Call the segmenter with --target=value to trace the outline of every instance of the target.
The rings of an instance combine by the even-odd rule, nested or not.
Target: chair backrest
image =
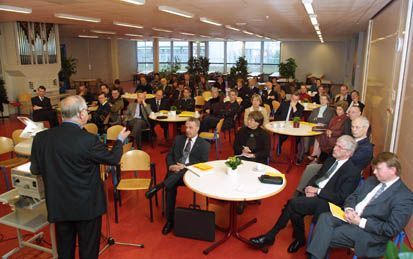
[[[203,96],[196,96],[195,99],[195,105],[197,106],[201,106],[205,105],[205,100]]]
[[[264,104],[264,108],[266,109],[268,116],[271,112],[271,109],[269,105],[268,104]]]
[[[129,143],[124,144],[122,148],[123,148],[123,154],[124,154],[129,151],[132,150],[133,142],[129,142]]]
[[[28,138],[24,138],[20,137],[21,133],[22,133],[23,129],[17,129],[15,130],[14,130],[12,134],[12,138],[14,143],[14,145],[16,145],[21,142],[27,139]]]
[[[13,152],[14,151],[14,147],[13,140],[9,138],[5,137],[0,137],[0,155],[7,153]]]
[[[207,101],[212,97],[212,95],[211,91],[204,91],[202,94],[202,96],[206,102]]]
[[[18,95],[18,98],[17,98],[21,105],[20,109],[22,110],[20,112],[23,114],[31,114],[32,110],[31,100],[32,96],[31,93],[22,93]]]
[[[272,105],[274,110],[278,110],[278,109],[280,106],[280,102],[274,100],[273,102],[272,100]]]
[[[146,152],[139,150],[131,150],[122,155],[121,159],[120,164],[121,171],[136,171],[143,170],[147,171],[150,170],[150,157]]]
[[[88,123],[84,125],[85,130],[92,134],[97,135],[98,131],[98,126],[97,128],[96,124],[92,123]]]
[[[110,127],[107,129],[107,140],[116,140],[120,132],[122,131],[123,127],[124,126],[119,125],[115,125]]]
[[[217,124],[216,128],[216,132],[218,135],[221,131],[224,121],[223,117],[222,120],[221,118]]]

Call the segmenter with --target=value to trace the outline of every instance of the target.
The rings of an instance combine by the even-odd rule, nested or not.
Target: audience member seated
[[[219,90],[217,88],[213,87],[211,89],[211,97],[205,104],[203,108],[204,114],[204,116],[211,114],[212,105],[220,102],[222,98],[219,94]]]
[[[146,77],[143,74],[142,76],[141,74],[139,82],[140,81],[135,90],[135,92],[140,92],[150,94],[154,93],[153,92],[152,87],[150,85],[147,81]]]
[[[178,110],[183,111],[195,111],[195,101],[193,97],[191,96],[191,92],[190,88],[185,87],[183,90],[182,97],[183,98],[179,99],[176,106]]]
[[[360,95],[358,91],[357,90],[353,90],[351,93],[351,100],[352,100],[349,106],[349,107],[346,112],[348,112],[350,108],[354,106],[358,106],[360,109],[361,113],[362,113],[365,106],[361,101],[360,103]]]
[[[312,98],[312,102],[314,102],[318,104],[322,103],[320,101],[320,97],[323,95],[327,95],[326,91],[324,86],[320,85],[317,90],[317,92]],[[328,96],[330,97],[329,94]]]
[[[304,221],[304,215],[313,215],[316,220],[321,213],[329,211],[329,202],[341,206],[345,200],[356,188],[360,180],[360,174],[356,169],[350,159],[357,145],[354,139],[350,136],[345,135],[339,138],[334,148],[333,156],[328,158],[315,177],[312,178],[302,194],[289,200],[286,204],[281,215],[272,229],[263,235],[250,239],[251,243],[259,247],[269,246],[273,244],[276,236],[281,230],[285,228],[290,220],[292,221],[294,241],[289,246],[287,250],[290,253],[294,253],[306,244]]]
[[[39,86],[37,90],[37,96],[31,98],[32,107],[33,111],[33,121],[37,122],[44,121],[48,121],[51,128],[59,126],[59,124],[56,111],[52,108],[50,98],[49,98],[45,96],[46,92],[46,88],[43,86]]]
[[[335,145],[336,141],[343,133],[344,123],[348,118],[345,113],[345,111],[348,105],[346,101],[339,101],[336,105],[336,115],[330,121],[324,134],[315,137],[316,139],[313,149],[312,155],[308,157],[310,160],[314,160],[314,162],[318,162],[322,163],[328,155],[330,155]]]
[[[207,80],[205,76],[203,75],[200,76],[200,81],[198,83],[196,87],[196,91],[195,96],[201,96],[204,91],[206,91],[210,90],[210,88]]]
[[[198,134],[200,123],[198,119],[191,117],[185,124],[186,128],[185,135],[178,135],[175,139],[172,147],[166,158],[167,166],[168,170],[167,175],[164,181],[150,189],[146,194],[146,198],[151,198],[158,191],[164,187],[166,191],[166,210],[165,212],[167,221],[162,230],[163,235],[168,234],[173,229],[174,223],[174,214],[177,192],[177,188],[184,185],[183,181],[183,177],[186,171],[185,166],[208,161],[209,157],[210,144],[205,140],[199,137]]]
[[[135,143],[138,148],[141,148],[141,137],[142,129],[147,129],[150,125],[148,118],[150,113],[152,112],[150,105],[146,103],[145,98],[145,93],[139,92],[137,94],[137,98],[136,102],[130,103],[126,111],[124,120],[126,124],[131,130],[131,135],[134,139]]]
[[[249,87],[245,86],[244,81],[243,79],[237,79],[237,83],[236,88],[239,97],[242,98],[241,107],[241,111],[242,111],[246,110],[244,109],[251,106],[251,98],[253,94],[253,93]]]
[[[349,89],[347,85],[342,85],[340,88],[340,93],[335,96],[334,99],[334,103],[336,103],[340,101],[346,101],[349,105],[351,101],[351,95],[349,93]]]
[[[373,160],[374,170],[374,176],[369,177],[364,184],[360,185],[355,192],[350,195],[345,201],[343,207],[345,212],[344,221],[335,217],[329,212],[324,213],[320,216],[313,236],[307,248],[309,254],[309,258],[316,258],[321,259],[325,258],[329,247],[345,247],[354,248],[355,255],[360,258],[380,258],[384,256],[388,242],[406,227],[413,213],[413,193],[400,178],[401,170],[400,162],[398,158],[395,154],[388,152],[382,152]]]
[[[237,94],[236,90],[230,90],[229,95],[229,101],[225,102],[221,101],[212,105],[211,108],[210,114],[205,116],[203,120],[201,121],[200,132],[207,132],[211,129],[215,129],[220,119],[224,118],[222,129],[229,129],[234,127],[234,119],[239,110],[239,105],[237,101]]]
[[[120,84],[120,80],[118,79],[116,79],[114,80],[113,89],[118,89],[118,90],[120,94],[121,95],[125,94],[124,93],[123,89]]]
[[[253,93],[251,94],[259,94],[259,88],[258,81],[256,77],[253,77],[248,80],[248,87],[249,87],[251,92]]]
[[[95,124],[98,128],[98,132],[101,134],[105,132],[105,122],[111,110],[110,104],[109,104],[108,100],[103,92],[98,95],[98,109],[94,112],[91,113],[90,117],[90,121]]]
[[[173,91],[172,98],[170,100],[170,104],[176,104],[177,101],[183,97],[184,83],[184,81],[182,81],[176,82],[176,80],[173,84]]]
[[[346,109],[348,110],[347,115],[349,119],[349,120],[346,121],[344,125],[343,134],[350,135],[352,134],[351,127],[351,122],[355,119],[361,116],[361,110],[359,106],[355,106],[353,105],[350,109]],[[368,137],[370,134],[370,132],[368,132]]]
[[[111,93],[111,97],[109,101],[110,107],[111,105],[110,112],[109,123],[112,124],[121,124],[122,120],[121,119],[121,115],[124,108],[124,101],[120,94],[119,88],[113,88]]]
[[[264,102],[272,107],[272,102],[275,101],[279,101],[279,95],[280,89],[281,89],[279,84],[274,85],[270,82],[267,82],[266,85],[267,88],[269,89],[266,100]]]
[[[246,127],[248,123],[247,119],[249,114],[250,113],[254,111],[259,111],[263,116],[263,125],[267,125],[265,124],[269,123],[269,115],[266,109],[262,106],[260,106],[264,104],[263,103],[260,95],[256,94],[254,94],[251,98],[251,100],[252,106],[246,109],[245,108],[244,117],[244,124]]]
[[[160,87],[155,93],[155,98],[149,99],[148,104],[149,102],[152,112],[158,112],[162,110],[169,110],[170,108],[169,101],[168,99],[164,97],[163,91]],[[166,140],[168,137],[168,123],[164,122],[159,122],[159,124],[162,128],[164,132],[164,136]],[[152,131],[156,136],[154,128],[156,126],[157,122],[155,121],[151,121],[151,125]],[[164,78],[160,80],[162,81]]]
[[[321,81],[320,79],[315,79],[311,81],[313,82],[312,83],[310,88],[309,91],[314,92],[318,91],[319,87],[322,86]]]
[[[161,86],[161,82],[159,81],[161,81],[159,73],[154,73],[154,78],[150,83],[151,89],[152,87],[152,92],[153,92],[158,88]]]
[[[326,128],[332,118],[336,114],[333,108],[329,107],[330,99],[328,95],[320,95],[321,106],[313,110],[308,118],[308,122],[317,124],[318,127]],[[309,151],[310,144],[314,139],[314,137],[301,137],[298,144],[297,155],[297,164],[301,163],[304,157],[304,154]]]
[[[104,94],[107,99],[111,98],[111,90],[107,84],[103,83],[102,83],[99,88],[100,89],[100,93],[104,93]]]
[[[90,93],[88,92],[88,88],[84,85],[83,84],[79,86],[77,91],[77,95],[81,96],[86,101],[87,105],[91,105],[91,104],[96,102],[96,100],[94,96]]]
[[[308,91],[306,85],[301,85],[300,88],[300,101],[303,102],[311,102],[312,100],[311,96],[308,93]]]
[[[225,88],[226,88],[224,79],[220,74],[217,78],[215,84],[214,82],[214,87],[216,87],[220,91],[225,94]]]
[[[160,86],[157,88],[160,89],[163,91],[163,97],[166,98],[166,101],[167,99],[169,104],[169,98],[171,98],[173,91],[172,86],[168,85],[168,82],[166,78],[162,78],[160,81]]]
[[[253,111],[248,114],[246,121],[246,125],[240,129],[236,135],[233,146],[235,155],[239,155],[242,160],[254,161],[260,163],[267,164],[267,160],[269,156],[270,148],[270,137],[267,131],[262,128],[264,120],[263,114],[258,111]]]
[[[184,87],[189,88],[192,94],[192,97],[194,97],[195,91],[195,82],[190,78],[190,74],[189,73],[185,73],[184,76],[184,81],[183,79]]]

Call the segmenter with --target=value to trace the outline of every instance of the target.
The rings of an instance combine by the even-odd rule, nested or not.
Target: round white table
[[[29,138],[17,144],[14,148],[14,152],[19,155],[25,156],[29,156],[31,155],[31,151],[33,140],[33,138]]]
[[[137,94],[135,93],[126,93],[121,96],[121,97],[125,99],[132,100],[136,100],[137,98]],[[155,97],[154,94],[146,94],[145,97],[145,99],[151,99]]]
[[[238,172],[233,176],[226,173],[227,167],[224,160],[218,160],[204,163],[213,167],[207,171],[201,171],[193,166],[188,167],[188,170],[184,176],[184,182],[187,187],[196,193],[201,194],[207,197],[222,200],[229,201],[230,205],[229,226],[224,237],[203,251],[204,254],[207,254],[222,244],[232,236],[249,245],[253,245],[248,240],[240,235],[240,232],[255,223],[257,220],[256,218],[241,226],[237,226],[236,202],[240,201],[249,201],[263,199],[274,195],[282,191],[287,184],[286,179],[282,173],[281,175],[284,179],[283,184],[279,185],[268,184],[264,184],[259,181],[258,177],[267,173],[272,173],[281,174],[278,170],[267,165],[260,164],[262,168],[260,171],[255,170],[258,163],[247,161],[242,161],[242,163],[237,169]]]
[[[318,124],[300,121],[300,125],[297,129],[293,127],[293,122],[291,121],[285,122],[287,121],[274,121],[269,123],[264,126],[266,130],[274,133],[279,135],[283,135],[291,137],[291,147],[289,159],[286,163],[288,164],[287,173],[291,169],[295,159],[296,151],[296,137],[307,137],[320,135],[324,133],[324,132],[313,131],[312,128]],[[278,146],[274,144],[274,147]]]

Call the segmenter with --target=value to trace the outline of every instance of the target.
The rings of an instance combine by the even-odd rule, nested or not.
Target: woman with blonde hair
[[[247,123],[247,119],[249,114],[254,111],[259,111],[263,116],[263,125],[269,123],[269,115],[267,110],[262,106],[261,106],[263,103],[261,96],[257,94],[253,94],[251,98],[251,100],[252,106],[251,106],[246,109],[245,108],[244,119],[244,124],[246,127]]]

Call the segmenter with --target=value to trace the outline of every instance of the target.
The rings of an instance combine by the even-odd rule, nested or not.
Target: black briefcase
[[[215,240],[215,213],[210,211],[178,207],[175,211],[174,233],[176,236],[189,238],[194,239],[207,241],[211,241],[211,242]]]

